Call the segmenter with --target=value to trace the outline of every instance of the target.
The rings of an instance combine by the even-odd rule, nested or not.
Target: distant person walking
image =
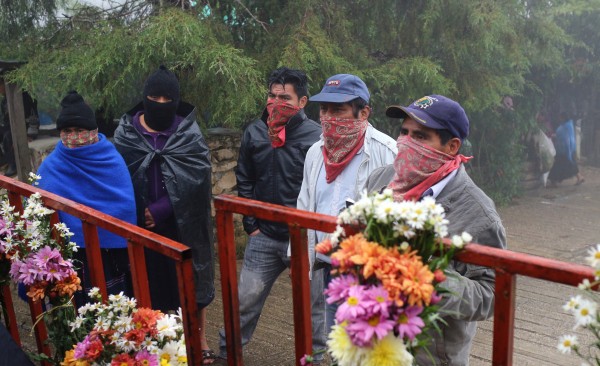
[[[560,125],[556,128],[554,143],[556,151],[556,155],[554,163],[548,177],[550,187],[554,187],[563,180],[575,177],[577,178],[576,185],[582,184],[585,180],[579,171],[578,165],[576,159],[576,149],[575,130],[573,120],[568,117],[563,111],[560,115]]]

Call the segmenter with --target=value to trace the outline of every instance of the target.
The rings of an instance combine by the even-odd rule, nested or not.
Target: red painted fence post
[[[511,366],[513,362],[514,328],[515,314],[516,280],[516,275],[505,271],[501,269],[496,269],[495,292],[494,322],[493,341],[493,350],[492,361],[494,366]]]

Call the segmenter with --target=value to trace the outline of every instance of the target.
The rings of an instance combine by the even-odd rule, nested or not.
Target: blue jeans
[[[261,233],[255,236],[250,236],[245,250],[244,261],[238,285],[238,292],[240,308],[240,325],[242,341],[242,346],[246,345],[251,339],[256,327],[266,300],[274,283],[282,272],[289,266],[290,260],[287,255],[288,241],[275,240]],[[226,343],[225,332],[221,328],[220,335],[220,356],[226,359]],[[321,349],[325,347],[324,318],[320,328],[323,336],[319,340]],[[315,323],[313,317],[313,343],[315,343],[314,336],[315,330],[319,328]]]

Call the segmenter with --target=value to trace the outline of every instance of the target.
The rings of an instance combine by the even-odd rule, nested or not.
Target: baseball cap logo
[[[326,85],[329,86],[338,86],[340,85],[340,81],[338,80],[332,80],[328,81]]]
[[[413,105],[422,109],[426,109],[432,105],[436,101],[438,101],[438,99],[433,97],[428,96],[424,96],[426,97],[423,97],[414,102]]]

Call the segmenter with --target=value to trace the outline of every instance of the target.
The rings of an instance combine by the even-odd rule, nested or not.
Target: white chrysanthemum
[[[97,287],[92,287],[88,292],[89,297],[92,298],[96,298],[100,297],[100,289]]]
[[[576,336],[572,335],[564,335],[560,337],[558,346],[557,347],[560,352],[564,354],[568,354],[578,345],[577,338]]]
[[[111,302],[118,303],[123,299],[124,295],[122,291],[118,294],[113,294],[109,295],[109,301]]]
[[[82,326],[84,319],[85,318],[80,317],[76,317],[74,321],[73,322],[69,322],[69,326],[71,327],[71,332],[73,332],[77,329],[78,329]]]
[[[387,200],[382,202],[376,206],[374,214],[375,219],[381,223],[386,224],[394,220],[395,214],[397,210],[397,205],[392,201]]]
[[[154,354],[158,353],[159,348],[158,347],[158,342],[154,340],[151,338],[147,338],[141,343],[141,347],[149,352]]]
[[[113,324],[113,327],[119,332],[124,333],[134,329],[134,327],[131,316],[117,316]]]
[[[462,238],[465,243],[470,243],[472,241],[473,237],[467,232],[463,232],[461,235]]]
[[[124,338],[119,338],[114,343],[118,349],[119,349],[127,353],[133,351],[137,349],[135,342],[133,341],[128,340]]]
[[[98,317],[96,320],[94,327],[97,329],[107,331],[105,330],[109,330],[111,326],[111,322],[103,317]]]
[[[600,244],[596,244],[596,246],[589,249],[588,252],[588,257],[585,258],[589,265],[596,268],[596,267],[600,266]]]
[[[583,298],[579,295],[578,295],[574,297],[571,297],[569,301],[561,308],[566,311],[571,311],[571,312],[575,311],[578,307],[582,299]]]
[[[179,328],[176,319],[173,318],[167,315],[166,315],[161,318],[157,320],[156,327],[158,331],[158,336],[161,341],[165,338],[174,338],[177,336],[177,332]]]
[[[453,235],[451,241],[452,241],[452,245],[458,248],[463,248],[464,246],[464,242],[461,236],[455,235]]]
[[[404,223],[396,223],[393,228],[395,232],[399,234],[400,236],[404,236],[405,238],[410,239],[414,237],[415,233],[410,226]]]
[[[425,218],[421,215],[412,214],[406,221],[410,226],[416,230],[422,230],[424,227],[425,222]]]
[[[591,289],[591,284],[589,280],[590,279],[584,279],[578,286],[579,290],[585,290],[583,291]]]
[[[586,326],[596,321],[597,313],[597,305],[595,302],[585,299],[581,299],[578,306],[574,312],[576,323],[575,328],[582,326]]]

